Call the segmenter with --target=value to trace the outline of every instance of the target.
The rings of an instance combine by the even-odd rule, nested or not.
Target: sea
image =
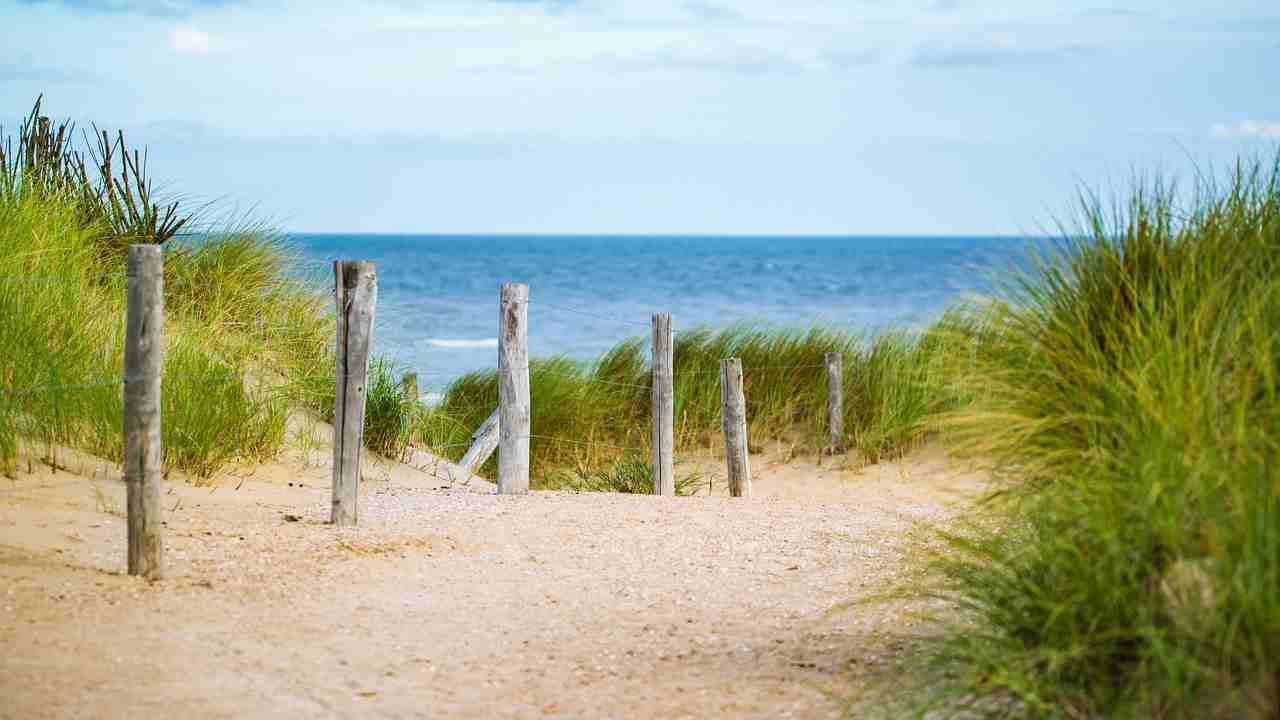
[[[676,331],[698,327],[721,328],[741,321],[776,327],[802,328],[817,325],[842,328],[869,335],[890,327],[922,328],[958,299],[989,294],[997,287],[999,271],[1024,264],[1041,240],[1015,237],[871,237],[553,236],[295,234],[290,237],[302,250],[310,273],[330,277],[334,259],[362,259],[377,262],[378,297],[374,333],[375,352],[389,357],[404,371],[416,371],[427,398],[462,374],[496,366],[499,289],[504,281],[529,284],[528,335],[531,355],[590,360],[626,338],[648,337],[651,313],[671,312]]]

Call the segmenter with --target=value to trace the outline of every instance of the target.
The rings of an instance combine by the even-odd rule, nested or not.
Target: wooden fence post
[[[530,391],[527,335],[528,285],[508,282],[502,286],[500,304],[498,370],[499,409],[498,490],[499,494],[523,494],[528,492],[529,485],[530,415]]]
[[[500,408],[496,408],[491,414],[477,429],[471,436],[471,445],[458,464],[473,473],[484,464],[497,448],[499,442]]]
[[[833,352],[825,354],[825,361],[827,373],[828,407],[828,420],[830,447],[832,453],[839,453],[843,448],[843,394],[842,390],[843,380],[843,353]]]
[[[50,120],[48,116],[41,116],[37,118],[34,148],[33,153],[36,157],[36,162],[41,163],[45,163],[49,162],[51,153],[50,152],[51,145]]]
[[[675,495],[675,486],[673,466],[674,420],[673,334],[671,314],[653,314],[652,319],[652,438],[653,494],[671,496]]]
[[[419,402],[420,396],[418,381],[418,374],[415,372],[408,372],[403,377],[401,383],[401,389],[403,397],[406,403],[412,406],[416,406]]]
[[[743,385],[743,371],[740,358],[721,359],[722,418],[725,441],[729,493],[731,497],[749,497],[751,493],[751,477],[748,455],[747,423]]]
[[[161,384],[163,361],[164,302],[163,261],[160,245],[129,245],[127,259],[127,308],[124,368],[124,471],[127,493],[128,573],[154,579],[163,575],[163,553],[160,487],[162,479]]]
[[[337,320],[334,429],[334,454],[331,523],[341,526],[357,525],[358,519],[358,496],[363,439],[369,355],[372,343],[372,332],[377,296],[375,263],[368,261],[340,261],[334,261]]]

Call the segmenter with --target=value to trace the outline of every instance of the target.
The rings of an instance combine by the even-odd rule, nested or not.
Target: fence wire
[[[442,445],[438,444],[425,443],[428,451],[452,449],[460,447],[469,447],[474,443],[470,442],[460,442],[458,443],[451,443]]]
[[[590,447],[595,446],[602,447],[606,447],[617,450],[629,452],[647,452],[648,448],[628,447],[615,445],[598,441],[581,441],[558,437],[535,434],[528,434],[530,435],[521,436],[517,439],[535,439],[553,442],[558,442],[580,446]]]
[[[583,378],[584,381],[590,384],[597,384],[646,390],[650,390],[652,389],[650,385],[642,385],[631,383],[624,383],[593,378]]]
[[[446,373],[418,372],[418,377],[443,377],[446,384],[435,383],[428,385],[419,385],[419,391],[446,392],[455,382],[475,373],[497,372],[497,369],[489,370],[482,369],[459,375],[450,375]],[[584,383],[650,391],[652,384],[629,383],[602,379],[589,376],[576,378]],[[824,363],[811,365],[744,365],[744,374],[748,374],[753,370],[792,370],[823,369],[827,367]],[[700,377],[718,377],[720,373],[719,369],[710,369],[699,372],[681,371],[677,366],[673,373],[676,379],[692,375]],[[540,368],[533,366],[526,366],[515,370],[524,370],[535,374]],[[335,375],[335,379],[343,379],[357,376],[351,373]]]
[[[593,318],[607,322],[617,324],[650,328],[652,323],[637,321],[627,320],[615,317],[611,317],[578,308],[549,303],[542,301],[529,301],[530,306],[540,306]]]
[[[597,441],[582,441],[559,437],[536,434],[520,436],[516,439],[539,440],[550,442],[556,442],[586,447],[603,447],[626,452],[637,452],[641,453],[648,452],[649,448],[620,446],[614,444]],[[452,449],[462,447],[469,447],[474,443],[469,441],[442,445],[425,443],[425,449],[429,451]]]
[[[749,365],[744,363],[742,368],[744,376],[749,376],[752,370],[790,370],[819,369],[828,367],[825,364],[817,365]],[[719,368],[713,369],[708,369],[700,372],[680,371],[678,367],[673,372],[677,380],[681,377],[687,377],[691,375],[698,376],[719,376],[720,372]]]

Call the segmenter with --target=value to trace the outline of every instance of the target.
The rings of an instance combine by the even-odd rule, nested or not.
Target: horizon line
[[[392,231],[367,232],[363,231],[342,231],[282,230],[287,235],[409,237],[505,238],[677,238],[700,239],[771,239],[784,238],[807,239],[957,239],[1053,239],[1060,235],[995,233],[988,234],[970,233],[939,234],[935,233],[857,233],[853,234],[831,233],[669,233],[603,232],[479,232],[475,231],[459,232],[434,231],[430,232]]]

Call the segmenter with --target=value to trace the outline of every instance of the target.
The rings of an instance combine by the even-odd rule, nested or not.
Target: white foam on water
[[[474,339],[429,338],[424,341],[426,345],[433,347],[458,349],[459,348],[496,348],[498,345],[498,338]]]

